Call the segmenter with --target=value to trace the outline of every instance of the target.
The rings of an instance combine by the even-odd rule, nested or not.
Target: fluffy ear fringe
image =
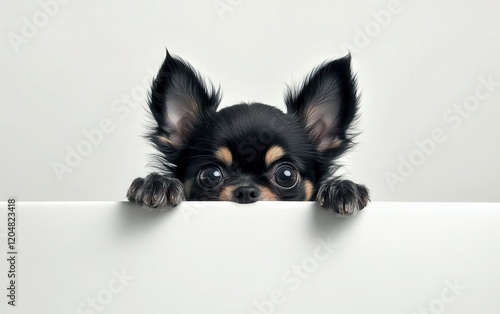
[[[167,49],[165,59],[153,81],[148,102],[149,111],[154,119],[149,127],[150,131],[145,136],[160,153],[154,156],[150,165],[160,171],[173,171],[182,151],[191,132],[204,115],[215,112],[221,100],[221,92],[220,87],[216,88],[188,63],[179,57],[171,55]]]
[[[295,115],[302,119],[309,132],[311,139],[317,144],[318,150],[333,158],[338,157],[354,145],[354,139],[357,134],[354,130],[358,117],[359,101],[360,97],[356,90],[356,78],[351,72],[351,57],[349,53],[345,57],[325,62],[314,68],[298,86],[288,88],[285,94],[285,102],[287,109],[287,113]]]

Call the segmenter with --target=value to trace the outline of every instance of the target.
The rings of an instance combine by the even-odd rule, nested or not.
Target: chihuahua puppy
[[[217,111],[221,98],[220,90],[205,82],[197,71],[184,60],[171,55],[167,52],[165,60],[153,82],[149,102],[149,108],[156,122],[147,137],[159,152],[155,159],[156,172],[133,181],[126,196],[129,200],[150,208],[159,208],[176,205],[185,200],[216,201],[231,201],[244,204],[259,201],[304,201],[315,200],[325,209],[341,215],[350,215],[364,208],[369,201],[369,191],[365,186],[341,179],[335,172],[339,167],[335,161],[353,145],[352,123],[357,119],[358,101],[355,79],[351,72],[350,56],[326,62],[315,68],[298,88],[287,90],[285,97],[287,114],[274,107],[259,103],[244,103],[231,106]]]

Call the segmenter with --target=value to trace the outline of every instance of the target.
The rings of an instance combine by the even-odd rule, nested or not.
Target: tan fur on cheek
[[[265,201],[278,201],[279,199],[279,197],[273,192],[268,188],[266,187],[259,186],[259,187],[261,191],[261,196],[260,200]]]
[[[269,149],[266,153],[265,158],[265,162],[268,167],[273,163],[284,156],[285,154],[285,152],[283,148],[279,146],[275,145],[270,148]]]
[[[235,188],[235,186],[229,185],[231,186],[227,186],[222,189],[219,195],[219,200],[222,201],[232,201],[233,197],[233,193]]]
[[[228,147],[220,147],[215,153],[215,157],[228,166],[231,166],[233,159],[231,152]]]
[[[313,191],[313,187],[312,183],[308,180],[305,180],[304,184],[305,196],[304,202],[305,201],[309,201],[311,199]]]

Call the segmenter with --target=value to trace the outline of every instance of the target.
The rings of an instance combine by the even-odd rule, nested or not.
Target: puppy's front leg
[[[161,175],[157,173],[153,173],[144,178],[138,178],[133,181],[127,193],[127,197],[129,201],[138,203],[143,206],[156,209],[168,206],[176,206],[185,199],[183,191],[183,184],[176,178],[170,177],[166,175]]]
[[[317,195],[317,200],[320,205],[327,210],[345,216],[353,214],[362,209],[367,205],[370,200],[369,195],[369,190],[363,185],[357,184],[348,180],[341,180],[337,178],[324,182],[323,184],[319,189]]]

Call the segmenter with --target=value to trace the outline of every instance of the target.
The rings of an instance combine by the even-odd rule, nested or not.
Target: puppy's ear
[[[152,137],[153,142],[162,145],[170,146],[170,148],[179,148],[193,130],[195,123],[205,114],[216,111],[217,107],[220,102],[220,94],[219,90],[215,90],[211,85],[209,88],[199,74],[195,71],[191,65],[179,58],[171,55],[167,52],[166,58],[153,82],[149,106],[152,113],[157,123],[157,127]]]
[[[297,89],[288,89],[285,97],[285,101],[289,114],[297,115],[302,120],[311,138],[315,143],[319,151],[335,155],[339,155],[350,147],[354,135],[349,133],[349,128],[356,116],[358,99],[356,91],[356,83],[350,67],[351,58],[348,54],[346,57],[323,63],[312,71]]]

